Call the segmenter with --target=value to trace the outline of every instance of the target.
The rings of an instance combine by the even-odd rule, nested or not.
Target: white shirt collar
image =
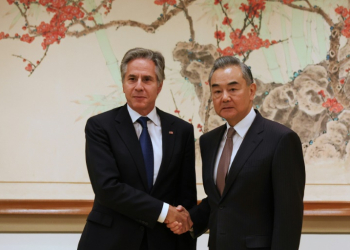
[[[157,126],[160,126],[160,120],[159,116],[158,116],[156,111],[156,107],[154,107],[150,113],[146,116]],[[131,118],[133,123],[134,123],[143,115],[141,115],[137,112],[134,110],[127,104],[127,109]]]
[[[244,138],[249,129],[253,122],[256,116],[256,114],[253,108],[251,110],[246,117],[245,117],[238,123],[234,126],[234,128],[237,134],[242,138]],[[228,129],[230,126],[227,122],[226,124]],[[227,132],[226,133],[227,135]],[[226,138],[226,135],[225,136]]]

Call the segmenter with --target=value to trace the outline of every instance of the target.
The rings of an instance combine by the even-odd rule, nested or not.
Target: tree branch
[[[223,6],[221,1],[220,0],[220,4],[222,11],[225,15],[228,21],[228,24],[232,31],[232,32],[236,32],[235,31],[232,25],[229,21],[229,18],[227,13]]]
[[[216,39],[217,41],[217,46],[219,50],[221,50],[220,45],[219,46],[220,42],[218,35]],[[218,25],[216,25],[216,33],[218,33]],[[223,55],[219,52],[218,52],[220,57]]]
[[[21,14],[21,15],[25,20],[25,24],[28,28],[29,33],[32,34],[33,31],[31,29],[32,26],[29,25],[29,23],[26,12],[27,12],[27,9],[25,9],[24,13],[18,3],[19,2],[14,2],[14,3],[19,10]]]
[[[283,4],[295,9],[297,9],[314,13],[320,14],[325,20],[329,26],[334,26],[334,24],[330,17],[319,7],[317,6],[312,7],[308,0],[304,1],[307,2],[310,7],[308,8],[303,6],[299,6],[294,4],[285,4],[283,3],[279,0],[266,0],[266,2],[280,2]]]
[[[345,64],[350,61],[350,57],[346,56],[345,58],[339,61],[339,67],[341,67]]]
[[[191,16],[189,16],[187,7],[185,5],[183,1],[184,0],[180,0],[181,5],[182,3],[182,8],[185,14],[187,20],[188,20],[190,28],[191,40],[191,42],[195,42],[195,32],[193,26],[193,21]]]
[[[13,56],[18,58],[23,59],[29,62],[33,67],[33,69],[28,76],[29,77],[30,77],[41,63],[47,55],[47,53],[49,49],[50,45],[48,45],[45,51],[43,56],[42,57],[38,62],[37,64],[36,64],[29,60],[19,55],[17,55],[13,54]]]
[[[312,8],[312,6],[309,1],[310,0],[306,0],[304,1],[308,4],[309,8]]]
[[[208,103],[207,108],[205,114],[204,128],[203,133],[205,133],[209,131],[209,121],[211,106],[212,101],[211,94],[208,100]]]
[[[136,27],[143,29],[145,32],[150,33],[154,33],[156,29],[163,25],[173,17],[183,10],[179,8],[175,8],[170,11],[162,18],[153,22],[150,24],[145,24],[137,21],[129,20],[119,20],[111,21],[108,23],[104,24],[100,24],[96,26],[92,27],[86,27],[88,28],[81,31],[68,31],[66,34],[69,36],[73,36],[78,38],[82,36],[84,36],[102,29],[106,29],[111,27],[116,26],[117,28],[125,26]],[[192,3],[196,1],[197,0],[184,0],[183,2],[183,6],[186,7],[190,5]],[[72,26],[74,25],[73,23]]]

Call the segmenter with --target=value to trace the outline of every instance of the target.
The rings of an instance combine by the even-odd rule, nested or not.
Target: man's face
[[[211,83],[211,87],[212,97],[214,108],[217,114],[222,117],[226,119],[230,126],[234,126],[244,118],[250,111],[252,107],[252,103],[256,90],[256,85],[257,84],[253,83],[248,87],[245,80],[244,80],[242,72],[239,66],[230,66],[223,69],[216,70],[212,76]]]
[[[128,105],[134,110],[143,116],[145,116],[151,112],[154,107],[157,96],[160,92],[162,88],[162,83],[158,86],[157,78],[155,72],[155,66],[154,62],[148,59],[134,59],[127,64],[127,69],[123,83],[123,91],[126,97]]]

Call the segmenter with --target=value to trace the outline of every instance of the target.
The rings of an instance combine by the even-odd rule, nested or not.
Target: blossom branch
[[[21,57],[23,56],[13,54],[13,56],[18,58],[23,59],[24,63],[26,61],[28,61],[31,66],[32,67],[34,67],[30,70],[30,74],[27,76],[30,77],[41,63],[47,55],[47,53],[49,49],[50,46],[48,45],[45,51],[45,52],[42,57],[38,62],[37,60],[37,64],[33,63],[32,61],[27,59],[28,58]]]
[[[103,24],[99,24],[95,26],[91,27],[87,27],[87,28],[81,31],[67,31],[66,35],[71,36],[73,36],[78,38],[82,36],[89,35],[87,34],[93,33],[102,29],[106,29],[111,27],[116,26],[117,28],[125,26],[136,27],[143,29],[145,32],[150,33],[154,33],[157,27],[153,25],[148,25],[140,22],[129,20],[118,20],[116,21],[110,21],[109,23]]]
[[[254,30],[257,34],[258,37],[260,34],[261,26],[262,14],[263,16],[262,11],[259,16],[259,26],[257,31],[254,24],[254,16],[252,17],[250,22],[251,24],[254,28]],[[246,54],[245,56],[243,53],[243,63],[247,61],[249,58],[250,54],[252,51],[253,50],[249,50]],[[270,43],[270,45],[275,45],[272,43]],[[284,39],[286,40],[282,40],[285,41],[289,39]],[[280,42],[282,42],[281,40]]]
[[[262,12],[261,15],[259,17],[259,23],[258,30],[256,30],[254,23],[253,19],[252,21],[252,25],[254,28],[254,29],[258,36],[260,35],[261,28],[262,16]]]
[[[249,13],[245,12],[245,17],[243,27],[241,30],[240,35],[239,33],[239,38],[241,37],[246,28],[249,24],[247,24],[247,21],[249,17],[249,15],[252,9],[251,5],[248,12]],[[254,17],[253,15],[252,20]]]
[[[308,4],[309,8],[312,8],[312,6],[309,1],[310,0],[306,0],[304,1]]]
[[[334,24],[330,17],[319,7],[317,6],[312,7],[308,0],[304,1],[309,5],[309,9],[308,7],[300,6],[299,5],[283,3],[279,0],[266,0],[266,2],[280,2],[283,4],[295,9],[297,9],[309,12],[320,14],[325,20],[329,26],[334,26]]]
[[[125,26],[136,27],[143,29],[145,32],[150,33],[155,33],[155,30],[166,23],[168,21],[174,16],[178,14],[180,12],[184,10],[180,8],[175,8],[170,11],[162,18],[153,22],[153,23],[149,24],[145,24],[137,21],[129,20],[120,20],[110,21],[109,23],[103,24],[99,24],[96,26],[92,27],[88,27],[82,31],[68,31],[66,34],[69,36],[73,36],[78,38],[82,36],[84,36],[102,29],[106,29],[111,27],[116,26],[117,28]],[[186,7],[192,3],[196,1],[197,0],[184,0],[183,2],[183,6]]]
[[[165,17],[167,13],[167,11],[169,7],[170,6],[164,3],[163,6],[163,17]]]
[[[277,41],[274,43],[271,42],[269,45],[270,46],[276,45],[276,44],[284,42],[288,40],[289,39],[285,39]],[[244,57],[243,62],[244,62],[248,59],[250,54],[252,51],[252,50],[248,51],[247,54],[249,51],[249,54],[248,54]],[[239,54],[234,54],[234,56],[237,55]]]
[[[179,117],[179,118],[183,118],[180,116],[180,112],[177,106],[173,93],[171,89],[170,90],[172,96],[173,102],[175,106],[176,110],[175,108],[175,113],[177,113]]]
[[[34,27],[30,25],[29,24],[29,23],[27,15],[27,8],[25,8],[25,12],[24,10],[23,12],[18,2],[14,2],[14,3],[20,12],[22,17],[25,19],[25,24],[28,28],[30,34],[32,34],[33,30],[32,32],[31,27]]]
[[[102,0],[100,4],[101,5],[99,5],[93,10],[91,11],[93,12],[97,12],[101,9],[103,5],[106,5],[108,0]]]
[[[222,11],[226,17],[228,21],[228,24],[232,31],[232,32],[236,32],[235,31],[230,21],[229,23],[229,19],[230,20],[227,13],[227,12],[222,4],[221,0],[219,3],[221,7]]]
[[[217,42],[217,46],[219,50],[219,52],[217,53],[219,53],[219,57],[223,56],[222,55],[220,52],[221,51],[220,44],[220,39],[218,35],[217,36],[216,38]],[[218,25],[216,25],[216,34],[218,34]]]

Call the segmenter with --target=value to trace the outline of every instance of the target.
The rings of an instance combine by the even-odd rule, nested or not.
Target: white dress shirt
[[[162,159],[163,154],[162,153],[162,135],[161,124],[160,119],[156,111],[156,109],[154,106],[153,110],[146,116],[150,119],[147,123],[148,131],[152,142],[154,158],[154,167],[153,184],[155,183],[160,167]],[[127,105],[127,108],[135,129],[138,138],[140,137],[142,130],[142,125],[136,121],[142,116]],[[163,205],[162,210],[158,218],[158,222],[163,223],[167,215],[169,207],[170,205],[164,202]]]
[[[230,169],[233,161],[245,136],[253,122],[256,116],[256,114],[253,108],[252,108],[248,115],[235,125],[234,128],[236,132],[232,138],[233,142],[233,148],[231,157],[228,172]],[[227,128],[225,133],[221,141],[216,158],[214,172],[214,182],[216,185],[216,182],[218,166],[224,146],[226,141],[228,129],[230,126],[227,122],[226,124]]]

